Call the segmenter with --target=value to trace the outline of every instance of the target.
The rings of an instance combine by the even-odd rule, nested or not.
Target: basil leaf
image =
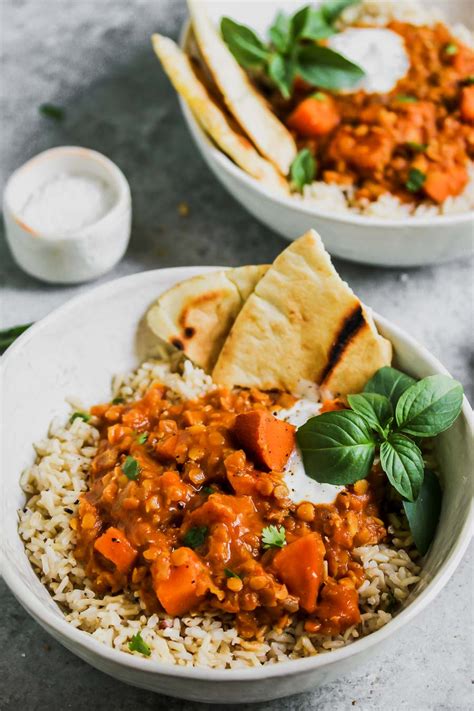
[[[279,54],[274,54],[271,59],[268,66],[268,74],[278,87],[283,97],[286,99],[290,98],[293,80],[292,62]]]
[[[364,392],[369,393],[375,393],[386,396],[390,401],[395,410],[399,398],[406,390],[417,382],[415,379],[396,369],[388,366],[379,369],[374,375],[366,384],[364,388]]]
[[[301,192],[304,185],[312,182],[316,173],[316,161],[309,149],[305,148],[299,152],[291,164],[290,171],[291,180],[297,190]]]
[[[423,479],[424,467],[422,453],[415,443],[407,437],[401,434],[396,433],[389,436],[388,440],[383,442],[380,447],[380,458],[382,467],[393,487],[407,500],[414,501],[418,496]]]
[[[432,471],[427,469],[425,472],[424,479],[418,497],[415,502],[403,502],[404,508],[415,544],[420,554],[425,555],[434,537],[441,512],[442,498],[442,493],[440,483],[438,478]]]
[[[340,54],[326,47],[315,44],[302,45],[296,53],[296,62],[295,71],[305,80],[313,85],[328,89],[337,89],[354,86],[364,75],[364,71],[358,66]]]
[[[268,58],[269,52],[254,32],[249,28],[243,25],[237,23],[229,18],[225,17],[221,19],[221,31],[223,39],[238,62],[243,68],[259,67],[263,66]]]
[[[352,5],[357,4],[361,1],[359,0],[330,0],[330,2],[324,4],[321,8],[323,15],[328,23],[331,24],[339,17],[346,8]]]
[[[416,168],[410,168],[407,181],[406,182],[406,188],[411,192],[418,192],[422,187],[426,180],[426,174]]]
[[[457,418],[462,408],[463,392],[462,384],[445,375],[432,375],[421,380],[404,392],[400,398],[396,408],[396,420],[401,431],[416,437],[432,437],[449,428]]]
[[[348,401],[351,408],[365,419],[371,427],[377,431],[383,431],[393,417],[393,409],[390,401],[386,396],[374,393],[362,393],[348,396]]]
[[[373,463],[375,452],[375,439],[366,422],[360,415],[349,410],[327,412],[310,419],[301,427],[297,430],[296,439],[301,451],[306,474],[318,482],[343,485],[352,483],[366,477],[369,473]]]
[[[291,21],[285,13],[279,12],[273,24],[270,28],[269,33],[270,38],[274,46],[279,52],[284,53],[288,52],[291,46],[292,40],[292,32]]]
[[[31,323],[28,324],[20,325],[5,329],[0,331],[0,355],[25,331],[33,324]]]
[[[291,19],[291,26],[292,34],[295,39],[308,39],[317,40],[326,38],[334,34],[334,30],[326,20],[323,13],[320,8],[314,8],[310,6],[305,6],[295,13]]]

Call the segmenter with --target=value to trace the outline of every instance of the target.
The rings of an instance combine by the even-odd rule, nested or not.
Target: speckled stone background
[[[131,183],[134,217],[132,241],[123,262],[100,281],[143,270],[185,264],[245,264],[272,260],[286,244],[248,215],[216,182],[199,156],[185,128],[173,90],[157,64],[150,47],[149,35],[156,30],[175,37],[186,13],[182,0],[1,0],[0,36],[2,56],[1,180],[2,188],[10,172],[39,151],[61,144],[85,145],[103,152],[120,165]],[[464,710],[472,707],[472,549],[436,601],[366,666],[309,694],[245,708],[272,711],[337,711],[350,708],[378,711]],[[166,698],[126,686],[92,669],[57,644],[29,618],[0,581],[0,708],[33,711],[46,709],[123,710],[138,709],[201,710],[205,706]],[[472,264],[468,260],[444,266],[406,271],[375,269],[336,261],[337,268],[366,302],[414,335],[438,356],[472,396],[472,276]],[[72,296],[91,287],[86,285],[70,288],[47,286],[29,277],[16,267],[0,234],[1,328],[39,319]],[[38,106],[46,100],[66,108],[66,120],[59,124],[40,116]],[[189,215],[182,218],[177,207],[184,200],[189,206]]]

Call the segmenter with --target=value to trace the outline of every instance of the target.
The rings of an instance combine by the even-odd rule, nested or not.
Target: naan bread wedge
[[[296,144],[290,132],[271,110],[263,97],[257,92],[221,37],[219,33],[207,15],[204,3],[200,0],[188,0],[188,6],[196,39],[202,56],[220,91],[229,110],[236,119],[246,135],[250,138],[260,153],[274,164],[283,175],[287,175],[297,152]]]
[[[227,386],[255,387],[266,390],[279,389],[295,392],[301,379],[315,382],[338,395],[359,392],[374,372],[391,361],[391,344],[378,334],[370,315],[349,287],[336,272],[318,234],[314,230],[310,230],[281,253],[258,283],[241,310],[220,353],[212,374],[214,382]]]
[[[184,98],[198,121],[205,131],[230,158],[246,172],[269,187],[281,191],[288,192],[288,183],[278,172],[271,163],[260,156],[247,138],[233,129],[224,113],[211,98],[207,90],[194,71],[189,59],[171,39],[155,34],[152,38],[153,48],[170,80],[177,91]]]
[[[233,323],[243,305],[269,266],[260,265],[244,267],[209,273],[191,278],[176,285],[164,293],[159,298],[149,309],[146,316],[147,326],[155,336],[183,352],[189,359],[210,374]]]

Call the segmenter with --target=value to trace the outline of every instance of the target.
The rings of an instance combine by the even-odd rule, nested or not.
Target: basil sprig
[[[290,175],[293,186],[301,193],[304,185],[309,184],[314,180],[317,168],[316,160],[308,148],[304,148],[297,154],[290,167]]]
[[[424,438],[433,437],[449,428],[457,418],[462,407],[463,389],[460,383],[445,375],[429,376],[418,381],[391,367],[383,367],[367,383],[363,393],[347,396],[350,409],[327,412],[311,419],[297,430],[297,441],[301,450],[306,474],[320,482],[339,485],[350,484],[367,477],[378,453],[381,466],[393,488],[400,494],[406,504],[407,517],[417,546],[422,553],[427,551],[427,540],[431,541],[439,514],[441,494],[432,481],[426,481],[423,458],[418,442]]]
[[[279,11],[269,31],[269,41],[265,44],[251,28],[238,23],[227,17],[222,18],[221,25],[222,37],[239,64],[246,69],[263,71],[279,89],[283,97],[287,99],[292,95],[294,78],[300,76],[309,83],[327,89],[337,89],[354,86],[365,74],[360,67],[333,50],[315,43],[337,33],[334,24],[345,8],[360,0],[332,0],[318,7],[305,6],[291,16]]]

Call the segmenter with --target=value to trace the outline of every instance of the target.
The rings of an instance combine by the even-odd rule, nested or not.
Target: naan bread
[[[288,184],[269,161],[260,156],[247,138],[233,129],[225,115],[211,98],[203,83],[199,80],[188,58],[173,41],[156,33],[152,38],[153,47],[174,87],[187,103],[198,121],[206,132],[225,153],[238,165],[249,174],[266,185],[278,190],[288,192]]]
[[[215,383],[230,386],[236,385],[264,389],[280,389],[295,392],[301,379],[312,381],[332,390],[334,394],[358,393],[374,372],[391,361],[391,344],[379,335],[368,312],[334,268],[318,234],[311,229],[281,253],[259,282],[241,310],[222,349],[212,374]]]
[[[147,326],[155,336],[180,350],[197,365],[207,372],[211,372],[233,323],[243,305],[268,267],[263,266],[249,266],[210,273],[191,278],[176,285],[161,295],[157,301],[149,308],[146,318]]]
[[[296,144],[290,132],[271,110],[262,96],[257,92],[208,17],[202,0],[188,0],[188,6],[196,39],[205,62],[213,77],[229,110],[263,156],[269,159],[283,175],[287,175],[297,152]]]

